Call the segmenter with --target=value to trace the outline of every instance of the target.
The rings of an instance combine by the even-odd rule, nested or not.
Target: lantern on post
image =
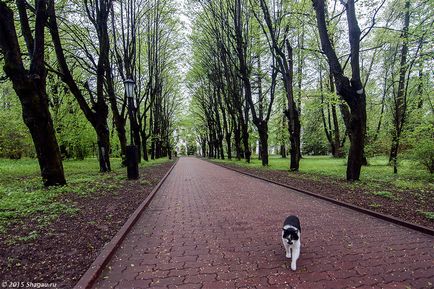
[[[134,94],[135,84],[134,80],[130,79],[126,79],[124,82],[125,89],[125,93],[128,101],[128,109],[130,121],[130,144],[126,148],[127,173],[128,179],[132,180],[133,179],[139,179],[138,158],[138,149],[134,142],[133,132],[134,122]]]

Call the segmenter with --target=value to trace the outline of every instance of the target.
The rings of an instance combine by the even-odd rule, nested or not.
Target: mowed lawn
[[[98,161],[94,158],[82,160],[67,160],[63,162],[65,173],[67,180],[67,185],[47,188],[43,187],[37,160],[31,159],[16,160],[0,159],[0,232],[4,232],[8,226],[18,223],[25,217],[30,217],[34,221],[41,225],[47,224],[61,214],[72,214],[77,211],[73,204],[59,200],[62,194],[71,193],[81,195],[87,195],[99,191],[114,191],[120,188],[126,180],[126,168],[121,166],[121,159],[111,158],[112,173],[100,173]],[[145,167],[167,162],[167,158],[160,159],[147,162],[142,162],[140,166]],[[142,177],[139,182],[146,182],[146,178]]]
[[[388,159],[384,156],[379,157],[373,157],[368,159],[369,165],[362,167],[360,182],[357,182],[353,185],[364,185],[369,186],[382,185],[393,185],[400,189],[411,189],[434,190],[434,174],[430,174],[420,163],[408,159],[399,161],[398,174],[393,174],[393,167],[388,165]],[[289,175],[293,177],[301,176],[315,178],[326,177],[341,180],[345,179],[346,173],[346,158],[339,159],[328,156],[304,156],[300,163],[300,167],[299,172],[289,172]],[[242,160],[214,160],[217,162],[222,162],[250,168],[278,170],[289,170],[289,158],[284,159],[279,156],[271,155],[269,159],[269,167],[263,167],[260,160],[258,160],[257,156],[253,156],[250,164]]]

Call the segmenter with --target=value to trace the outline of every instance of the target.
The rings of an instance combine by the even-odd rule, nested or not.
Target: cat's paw
[[[286,258],[291,258],[291,253],[287,253],[286,256]]]
[[[292,271],[296,271],[296,264],[294,263],[291,264],[291,269]]]

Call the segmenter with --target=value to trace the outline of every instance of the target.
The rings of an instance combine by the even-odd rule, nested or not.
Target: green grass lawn
[[[423,189],[434,190],[434,175],[430,174],[423,166],[411,160],[404,160],[400,161],[397,175],[393,175],[393,167],[389,166],[387,156],[368,158],[369,165],[362,168],[361,181],[356,185],[360,184],[370,186],[375,186],[375,183],[391,184],[400,189]],[[327,156],[305,156],[300,162],[300,168],[299,173],[290,172],[291,176],[304,175],[308,175],[313,178],[329,177],[335,179],[345,179],[346,171],[346,159],[338,159]],[[262,167],[261,162],[255,155],[251,163],[247,163],[243,160],[239,161],[235,160],[214,160],[218,162],[230,163],[245,167],[278,170],[289,170],[289,158],[283,159],[279,156],[271,155],[269,161],[269,167]]]
[[[42,226],[48,223],[62,213],[73,213],[78,210],[70,203],[62,203],[57,200],[60,195],[67,193],[73,193],[81,195],[87,195],[99,190],[113,191],[122,186],[122,182],[127,179],[126,174],[126,168],[121,166],[121,159],[111,159],[112,172],[103,174],[99,172],[98,160],[90,158],[82,161],[68,160],[63,162],[65,173],[67,180],[67,185],[63,186],[47,188],[43,186],[37,161],[32,159],[14,160],[0,159],[0,232],[4,231],[9,224],[19,222],[25,217],[34,217],[36,221]],[[140,166],[145,167],[162,163],[167,162],[167,157],[149,162],[142,162]]]

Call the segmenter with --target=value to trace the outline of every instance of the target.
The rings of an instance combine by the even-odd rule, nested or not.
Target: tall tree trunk
[[[305,36],[304,26],[301,27],[302,32],[299,31],[297,37],[297,45],[298,49],[297,58],[297,105],[299,114],[301,114],[301,108],[302,102],[301,104],[302,94],[302,88],[303,72],[303,68],[305,60],[303,53],[304,42]]]
[[[155,142],[154,138],[151,142],[151,148],[150,146],[151,154],[151,160],[155,160],[156,159],[155,152]]]
[[[19,97],[22,105],[22,114],[24,122],[29,129],[35,148],[41,173],[42,178],[45,186],[64,185],[66,182],[62,163],[60,150],[57,141],[53,124],[48,106],[48,98],[45,91],[45,81],[41,79],[33,79],[33,81],[24,81],[19,84],[15,82],[13,86],[15,91]],[[31,79],[31,77],[25,76],[26,78]],[[5,67],[7,71],[7,65]]]
[[[97,107],[99,112],[96,118],[96,122],[94,125],[98,138],[99,154],[100,172],[107,172],[111,171],[109,156],[110,152],[110,137],[107,120],[108,116],[108,111],[109,109],[105,101],[104,83],[107,78],[108,66],[110,66],[109,59],[109,48],[110,50],[108,31],[107,32],[108,7],[102,8],[96,8],[98,16],[97,17],[98,21],[95,27],[97,31],[99,43],[99,53],[100,53],[98,61],[96,75],[97,79],[96,88],[97,100],[96,109]],[[102,12],[106,9],[106,13]]]
[[[119,111],[115,92],[113,82],[112,74],[111,70],[110,65],[106,65],[105,70],[107,91],[109,98],[110,105],[112,112],[113,116],[113,120],[116,130],[120,144],[122,164],[123,166],[127,166],[126,159],[126,150],[127,142],[125,124],[126,124],[126,120]]]
[[[258,148],[257,146],[258,155],[257,158],[258,156],[258,160],[262,160],[262,156],[261,152],[262,152],[261,138],[260,136],[259,138],[259,139],[257,143]],[[259,130],[258,131],[259,137],[260,135]]]
[[[259,152],[261,156],[262,164],[264,166],[268,166],[269,162],[268,149],[268,125],[266,122],[262,122],[260,126],[258,127],[258,131],[260,139],[260,148]]]
[[[125,126],[120,124],[119,127],[117,124],[116,127],[118,138],[120,143],[121,155],[122,166],[126,166],[126,150],[127,142]]]
[[[393,162],[394,169],[394,173],[397,174],[397,160],[399,148],[399,144],[402,131],[405,123],[406,117],[407,102],[406,95],[407,93],[406,76],[408,68],[407,60],[408,48],[408,33],[410,18],[410,1],[408,0],[405,3],[404,25],[403,30],[401,37],[402,41],[399,76],[398,89],[396,96],[394,100],[394,105],[393,118],[394,128],[391,151],[389,160]]]
[[[230,161],[232,158],[232,151],[231,142],[232,134],[229,132],[227,132],[226,136],[225,136],[227,148],[227,156]]]
[[[424,102],[423,96],[424,88],[424,76],[423,67],[423,63],[422,61],[419,65],[418,76],[418,82],[417,91],[418,97],[417,108],[422,110]]]
[[[288,128],[291,147],[290,153],[291,157],[290,170],[297,171],[299,167],[299,162],[301,157],[300,140],[300,133],[301,127],[299,117],[300,113],[297,107],[293,91],[293,65],[294,67],[293,58],[293,49],[286,37],[280,42],[278,38],[279,36],[276,30],[268,8],[267,1],[261,0],[260,4],[264,17],[264,19],[268,28],[270,41],[269,42],[270,49],[274,51],[273,55],[276,55],[276,61],[281,73],[287,100],[287,107],[284,113],[288,120]],[[285,55],[284,48],[285,46],[286,48],[287,55]]]
[[[397,164],[398,160],[397,159],[399,147],[399,142],[400,138],[397,135],[393,135],[391,148],[389,158],[389,164],[390,162],[393,166],[394,170],[394,174],[397,174],[398,172]]]
[[[18,7],[20,11],[21,28],[25,37],[30,57],[30,69],[26,70],[24,67],[14,21],[13,11],[4,3],[0,1],[0,50],[4,57],[4,70],[9,79],[12,81],[13,87],[21,102],[23,119],[31,134],[37,155],[42,178],[45,186],[62,185],[66,183],[61,157],[50,112],[48,106],[48,97],[46,93],[46,77],[47,75],[44,62],[45,44],[44,30],[47,22],[47,2],[39,0],[35,2],[35,11],[36,17],[33,37],[30,30],[26,11],[27,7],[17,2]]]
[[[281,142],[280,149],[280,153],[282,158],[286,158],[287,156],[286,143],[284,133],[284,131],[286,131],[285,125],[286,123],[286,116],[284,115],[282,116],[281,129],[282,129],[281,134],[282,134],[281,137],[280,144]],[[284,106],[286,106],[285,104]]]
[[[257,69],[258,71],[256,77],[256,83],[258,91],[258,115],[257,119],[252,120],[258,129],[259,139],[258,146],[259,144],[258,155],[258,159],[262,161],[262,166],[268,166],[269,161],[268,160],[268,120],[264,120],[264,100],[262,88],[262,79],[260,74],[262,69],[261,64],[261,58],[259,53],[257,56]],[[252,112],[252,116],[256,116],[256,112]],[[274,88],[272,92],[274,94]]]
[[[102,125],[96,128],[96,129],[98,141],[98,152],[99,152],[98,156],[99,158],[100,172],[107,172],[111,171],[110,158],[109,160],[110,147],[109,132],[108,127],[104,124],[100,124]]]
[[[364,162],[364,143],[365,133],[366,119],[364,119],[364,113],[356,108],[353,108],[351,114],[351,131],[349,135],[351,144],[348,158],[347,173],[347,180],[359,180],[361,169]],[[357,105],[361,108],[364,105]]]
[[[222,156],[224,160],[224,142],[226,142],[227,146],[227,151],[226,149],[228,159],[230,159],[232,158],[231,153],[231,146],[230,148],[231,140],[231,135],[229,131],[228,126],[226,115],[226,112],[224,112],[224,108],[222,105],[221,107],[223,118],[223,129],[221,132],[221,146]]]
[[[147,144],[148,137],[144,131],[141,132],[142,138],[142,143],[143,157],[143,161],[144,159],[147,163],[149,160]]]
[[[288,40],[286,44],[288,58],[287,65],[281,64],[281,67],[284,67],[286,72],[284,78],[288,107],[285,114],[288,119],[288,124],[290,143],[291,148],[290,151],[290,171],[299,171],[299,163],[301,156],[300,143],[301,145],[301,126],[299,117],[299,113],[297,109],[293,94],[293,50]],[[285,60],[281,59],[281,63]]]
[[[299,118],[298,112],[296,109],[293,113],[294,120],[292,123],[293,128],[290,133],[290,143],[291,147],[290,152],[290,170],[293,171],[298,171],[299,169],[299,164],[301,157],[300,147],[301,143],[300,141],[301,139],[301,126]]]
[[[384,116],[385,104],[385,99],[386,93],[383,93],[383,97],[382,98],[380,114],[378,118],[378,123],[376,128],[375,133],[373,137],[373,142],[375,142],[378,138],[378,136],[380,132],[382,124],[383,114]]]
[[[235,145],[236,155],[237,160],[241,160],[242,156],[241,143],[241,132],[240,125],[239,121],[235,121],[234,119],[234,141]]]
[[[349,0],[345,2],[349,33],[348,37],[351,51],[351,80],[346,77],[330,40],[325,17],[325,7],[324,0],[313,0],[319,33],[321,41],[321,46],[328,60],[330,68],[334,78],[337,93],[347,104],[350,109],[350,117],[348,128],[349,135],[351,143],[350,148],[347,165],[347,180],[351,181],[355,180],[359,180],[361,169],[364,159],[364,147],[366,128],[366,94],[360,76],[360,64],[359,60],[360,46],[360,37],[361,33],[356,16],[354,0]]]
[[[246,161],[246,162],[250,163],[251,157],[251,153],[249,139],[249,135],[247,119],[244,119],[243,123],[242,124],[242,137],[244,149],[244,157]]]
[[[136,115],[138,114],[134,113],[133,129],[133,133],[134,143],[137,147],[137,155],[138,153],[137,159],[139,163],[141,163],[142,153],[141,154],[142,142],[141,137],[139,124],[138,124]]]
[[[322,71],[320,66],[320,80],[321,102],[321,111],[324,129],[325,129],[325,133],[331,149],[332,157],[339,158],[343,157],[343,152],[342,150],[343,142],[341,142],[340,135],[338,119],[337,114],[336,107],[335,103],[327,104],[327,113],[328,115],[327,122],[324,111],[325,102],[324,104],[323,86]],[[335,92],[333,80],[333,76],[330,72],[329,77],[329,83],[330,91],[332,94]]]
[[[280,154],[282,158],[286,158],[287,156],[286,151],[286,147],[285,145],[281,145],[280,148]]]
[[[221,137],[219,135],[219,143],[220,155],[220,159],[224,160],[225,158],[224,153],[223,136],[222,134]]]
[[[323,126],[325,133],[327,139],[330,146],[332,155],[335,156],[336,148],[335,149],[335,144],[333,140],[331,127],[330,120],[330,108],[329,110],[330,105],[328,104],[327,103],[327,108],[329,124],[328,124],[324,110],[324,109],[326,105],[324,101],[323,84],[322,68],[320,64],[319,66],[319,77],[320,93],[321,105],[320,107],[321,111],[321,115]]]
[[[333,124],[333,145],[335,149],[334,152],[333,156],[337,158],[340,158],[344,156],[343,149],[342,144],[343,146],[343,142],[341,140],[339,126],[336,108],[336,104],[331,103],[331,112]],[[332,73],[330,71],[329,76],[329,80],[330,92],[334,94],[335,90]],[[345,134],[343,137],[346,138]],[[342,108],[345,110],[346,106],[345,108]],[[343,106],[343,104],[340,105]]]
[[[214,98],[212,103],[213,107],[213,112],[215,116],[216,135],[216,139],[217,143],[216,146],[218,150],[218,158],[224,160],[224,147],[223,149],[224,134],[221,123],[219,107],[219,99],[221,99],[220,90],[217,86],[213,94],[213,98]]]
[[[172,158],[172,152],[171,145],[169,139],[169,137],[166,137],[167,140],[166,145],[167,156],[170,161]]]
[[[206,137],[201,136],[201,145],[202,153],[202,157],[206,157],[207,156],[206,143]]]
[[[343,151],[343,147],[341,146],[342,142],[341,142],[339,126],[336,108],[336,105],[332,104],[331,107],[332,116],[333,124],[333,128],[334,134],[333,132],[334,138],[333,137],[334,146],[335,150],[333,156],[337,158],[342,158],[344,155]]]
[[[107,123],[108,111],[108,107],[105,100],[105,95],[104,86],[107,75],[107,65],[109,65],[109,50],[110,48],[107,27],[108,18],[111,7],[111,1],[96,4],[97,8],[91,5],[96,3],[86,3],[86,7],[88,16],[97,31],[99,44],[99,56],[96,71],[97,82],[96,101],[87,83],[88,94],[92,100],[92,108],[87,101],[69,69],[61,42],[54,6],[54,0],[49,6],[49,19],[48,24],[52,40],[56,54],[61,75],[62,81],[67,84],[70,91],[73,94],[85,116],[92,125],[98,137],[99,150],[100,171],[105,172],[110,170],[110,164],[109,155],[110,151],[109,132]]]
[[[239,65],[239,76],[241,80],[244,87],[244,100],[245,104],[244,108],[239,107],[241,118],[242,135],[244,148],[244,155],[245,159],[249,164],[251,157],[251,153],[249,141],[249,133],[248,129],[249,115],[249,111],[250,109],[248,100],[251,99],[251,93],[252,95],[250,80],[250,70],[248,66],[246,56],[247,48],[244,44],[247,37],[243,20],[243,10],[244,8],[240,0],[236,0],[234,10],[235,14],[234,21],[235,34],[236,42],[236,51],[238,59]]]

